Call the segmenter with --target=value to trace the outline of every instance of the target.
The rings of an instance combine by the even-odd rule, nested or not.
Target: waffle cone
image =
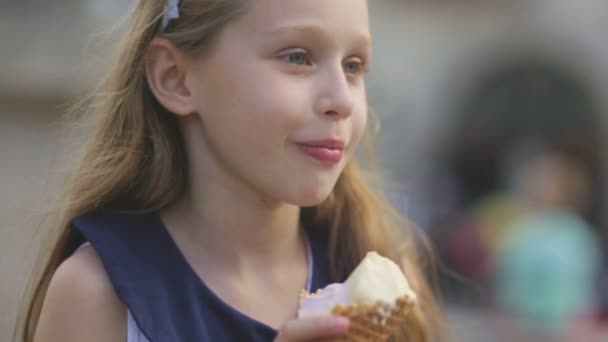
[[[398,298],[394,303],[390,303],[379,301],[372,305],[361,305],[355,304],[346,306],[338,305],[332,310],[332,314],[342,316],[348,318],[350,322],[350,327],[348,333],[342,336],[322,339],[323,342],[384,342],[397,332],[397,331],[406,321],[408,315],[415,304],[415,299],[409,296],[405,295]]]

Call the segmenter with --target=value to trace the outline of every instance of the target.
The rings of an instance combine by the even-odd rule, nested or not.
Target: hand
[[[280,330],[277,337],[274,342],[290,342],[307,341],[321,338],[337,336],[344,334],[348,331],[349,325],[348,319],[340,316],[313,316],[297,319],[287,322]]]

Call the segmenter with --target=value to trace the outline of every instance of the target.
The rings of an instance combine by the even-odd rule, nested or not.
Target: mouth
[[[301,143],[297,144],[301,151],[310,157],[325,164],[334,165],[340,162],[344,156],[345,144],[343,140],[325,140],[321,141],[316,141]]]

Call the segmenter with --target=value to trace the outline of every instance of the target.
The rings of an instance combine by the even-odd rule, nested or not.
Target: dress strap
[[[306,291],[311,292],[312,290],[312,284],[314,272],[314,259],[311,246],[311,242],[309,237],[308,234],[304,234],[305,238],[305,243],[307,255],[307,262],[308,266],[306,286]]]

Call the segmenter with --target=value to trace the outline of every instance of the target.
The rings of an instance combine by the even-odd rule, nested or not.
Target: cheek
[[[265,87],[256,86],[243,90],[241,100],[232,107],[233,123],[236,127],[242,139],[246,139],[245,143],[249,143],[251,148],[257,148],[261,152],[269,153],[278,148],[282,148],[289,139],[304,123],[304,115],[301,115],[302,110],[297,97],[290,94],[287,88],[275,88],[271,86]]]
[[[277,76],[266,75],[266,79],[260,78],[261,82],[252,85],[246,92],[247,99],[244,101],[245,109],[250,111],[252,115],[262,122],[263,130],[275,131],[286,139],[305,124],[307,117],[306,113],[310,111],[309,102],[301,85],[291,83],[284,80]]]
[[[271,69],[272,65],[267,65],[262,62],[252,62],[248,64],[240,64],[238,68],[217,67],[222,72],[207,74],[208,78],[200,94],[199,105],[203,120],[211,135],[218,139],[217,143],[231,146],[251,154],[273,155],[276,150],[283,147],[286,140],[304,124],[307,100],[305,96],[306,92],[299,84],[292,82]]]
[[[355,147],[358,145],[365,133],[367,126],[368,116],[368,112],[367,101],[365,100],[365,96],[362,96],[362,101],[357,105],[355,110],[352,116],[352,141]]]

